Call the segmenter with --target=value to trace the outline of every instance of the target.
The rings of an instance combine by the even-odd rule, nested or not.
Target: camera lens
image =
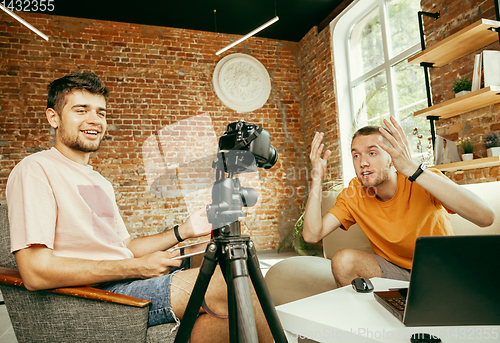
[[[268,169],[272,167],[277,161],[278,157],[278,153],[276,149],[272,146],[270,146],[269,151],[269,156],[267,160],[267,161],[264,162],[259,166],[265,169]]]
[[[277,161],[278,155],[276,148],[271,145],[270,142],[271,137],[268,131],[263,130],[258,137],[250,143],[249,150],[255,157],[256,162],[258,167],[262,168],[267,169],[271,168]]]

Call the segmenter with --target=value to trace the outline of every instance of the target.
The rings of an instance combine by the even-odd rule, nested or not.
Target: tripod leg
[[[215,270],[217,263],[217,254],[219,250],[217,245],[215,242],[211,242],[207,248],[204,259],[191,295],[187,305],[177,334],[174,343],[186,343],[189,341],[194,324],[198,316],[201,305],[203,300],[211,278]]]
[[[246,263],[247,254],[246,243],[234,244],[229,243],[228,246],[227,257],[231,270],[231,281],[233,284],[235,298],[237,311],[239,339],[238,343],[254,343],[258,342],[258,338],[251,296]]]
[[[234,291],[234,286],[232,282],[231,271],[226,259],[222,258],[218,261],[224,276],[227,286],[228,313],[230,341],[230,343],[238,343],[238,319],[235,294]]]
[[[252,241],[248,241],[248,264],[249,274],[261,305],[265,316],[274,339],[276,343],[286,343],[287,339],[283,329],[267,286],[261,272],[254,245]]]
[[[257,343],[258,339],[252,302],[251,300],[249,282],[248,277],[239,277],[234,280],[234,285],[236,301],[237,305],[239,338],[241,336],[240,343]]]

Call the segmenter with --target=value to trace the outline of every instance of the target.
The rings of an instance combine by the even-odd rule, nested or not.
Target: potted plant
[[[496,156],[500,156],[500,140],[496,133],[492,132],[486,136],[484,143],[485,147],[487,150],[487,156],[489,157]]]
[[[469,137],[468,137],[464,139],[460,139],[458,144],[462,147],[463,152],[462,156],[462,160],[465,161],[472,160],[473,158],[473,144]]]
[[[472,81],[465,77],[466,78],[460,78],[456,81],[454,83],[452,89],[455,94],[455,97],[457,97],[465,94],[470,92],[472,87]]]

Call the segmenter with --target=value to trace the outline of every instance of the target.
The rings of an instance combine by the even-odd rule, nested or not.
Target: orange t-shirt
[[[353,178],[348,185],[338,196],[335,205],[329,210],[341,223],[344,230],[357,223],[367,236],[371,244],[374,253],[397,265],[407,269],[411,269],[416,239],[421,236],[430,236],[453,235],[450,219],[447,213],[455,213],[444,207],[441,202],[428,192],[417,184],[409,181],[404,175],[398,173],[398,188],[393,198],[385,202],[380,201],[375,196],[367,194],[367,189],[363,187],[357,178]],[[429,168],[428,170],[445,177],[439,170]]]

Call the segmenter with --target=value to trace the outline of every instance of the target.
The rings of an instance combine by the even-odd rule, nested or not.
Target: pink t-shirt
[[[29,156],[16,165],[9,177],[6,190],[11,234],[11,251],[14,252],[28,247],[33,244],[42,244],[53,250],[53,255],[94,260],[115,260],[133,258],[133,254],[126,246],[124,240],[130,237],[118,210],[112,185],[90,166],[83,166],[67,158],[56,149],[52,148]]]

